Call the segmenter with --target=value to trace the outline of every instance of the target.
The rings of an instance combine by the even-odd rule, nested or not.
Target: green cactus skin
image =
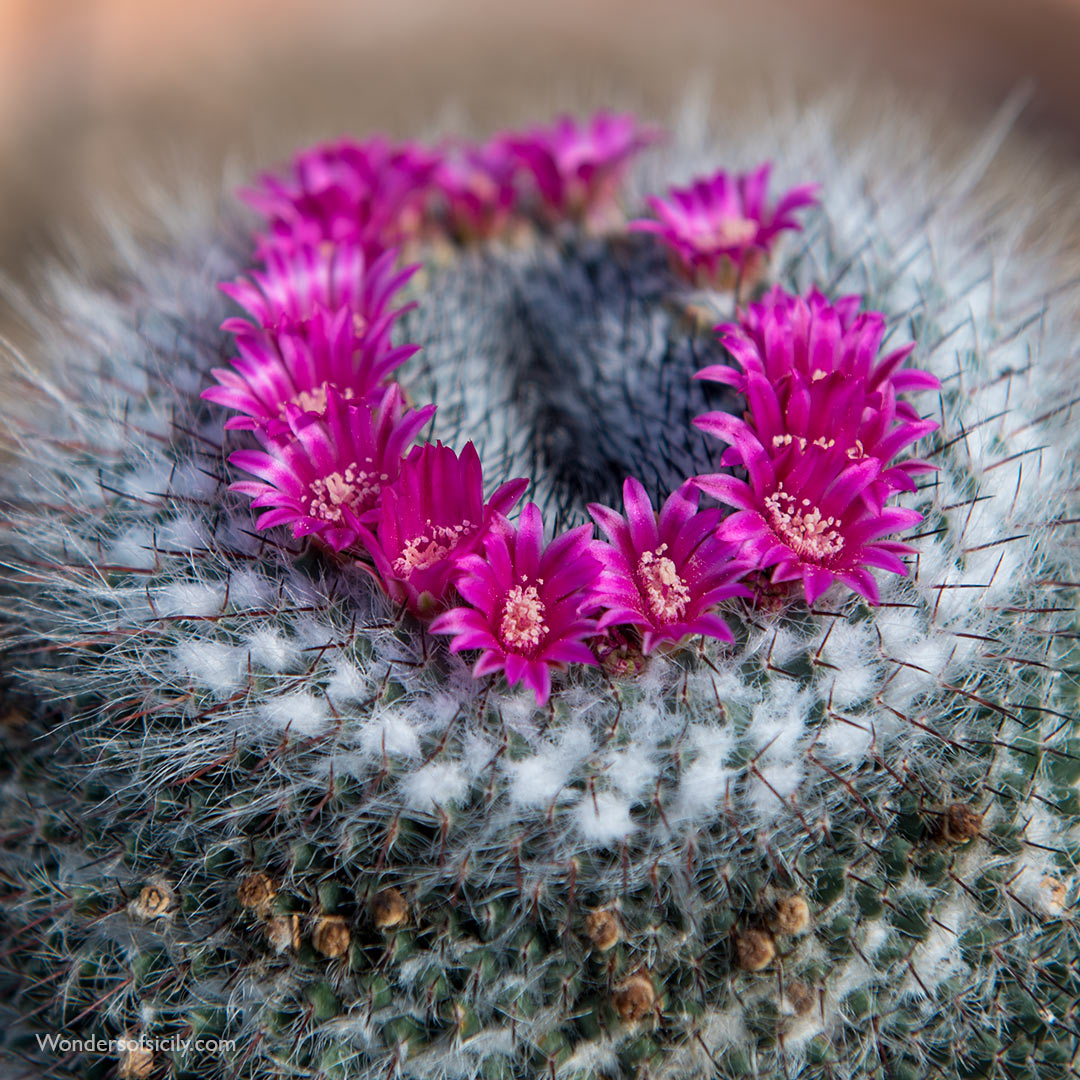
[[[564,676],[546,709],[497,680],[473,683],[466,665],[376,594],[361,572],[303,551],[280,532],[256,536],[246,502],[228,494],[222,416],[197,397],[226,350],[217,283],[247,258],[235,229],[207,206],[169,214],[167,243],[123,246],[129,261],[106,286],[59,274],[37,323],[42,359],[0,406],[18,453],[6,476],[5,613],[12,698],[0,815],[0,893],[4,900],[0,1019],[13,1076],[138,1076],[139,1062],[39,1050],[35,1034],[224,1037],[234,1049],[156,1053],[146,1074],[183,1077],[517,1080],[521,1078],[1065,1078],[1078,1073],[1080,732],[1076,729],[1075,332],[1069,309],[1077,296],[1009,242],[1009,221],[972,195],[973,168],[951,179],[881,142],[840,150],[813,116],[767,147],[793,179],[821,179],[825,204],[772,268],[785,287],[864,293],[945,387],[918,404],[943,424],[926,452],[941,470],[905,503],[926,513],[913,579],[884,582],[881,609],[832,591],[811,611],[797,602],[732,608],[733,649],[695,642],[675,655]],[[489,483],[530,474],[534,497],[565,525],[634,470],[657,492],[707,464],[711,448],[686,430],[706,390],[684,378],[718,349],[684,314],[687,302],[646,244],[566,237],[431,264],[405,334],[425,347],[403,373],[413,398],[438,401],[435,437],[478,443]],[[718,147],[684,132],[644,184],[654,189],[747,147]]]

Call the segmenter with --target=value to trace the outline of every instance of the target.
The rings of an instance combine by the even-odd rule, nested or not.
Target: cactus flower
[[[529,482],[523,478],[501,484],[488,502],[484,501],[481,462],[472,441],[459,454],[439,443],[415,447],[403,462],[397,479],[383,491],[375,529],[361,528],[360,537],[374,563],[373,572],[392,598],[407,605],[415,614],[425,614],[446,601],[463,558],[476,550],[492,525],[508,512],[520,498]]]
[[[589,513],[610,542],[595,547],[604,568],[594,592],[594,600],[605,609],[599,620],[599,627],[634,626],[641,630],[643,652],[647,654],[662,642],[678,642],[692,634],[703,634],[727,642],[733,641],[731,632],[720,616],[710,609],[723,599],[751,593],[736,583],[747,567],[731,559],[737,545],[716,538],[720,517],[719,510],[698,510],[699,493],[689,481],[668,497],[658,515],[655,511],[641,482],[629,477],[623,486],[624,516],[601,504],[589,504]]]
[[[563,115],[550,127],[535,127],[525,134],[508,136],[508,145],[531,174],[543,205],[552,215],[588,218],[608,210],[631,159],[641,150],[659,140],[661,131],[640,124],[633,115],[600,111],[584,124]]]
[[[479,240],[496,235],[508,222],[516,195],[514,180],[517,163],[505,137],[499,135],[480,145],[451,146],[445,153],[434,175],[433,186],[437,203],[451,232],[461,240]]]
[[[657,218],[630,221],[628,230],[655,233],[671,251],[679,264],[690,278],[703,282],[725,283],[725,271],[753,272],[755,260],[767,259],[777,235],[784,231],[801,229],[794,211],[816,203],[817,184],[803,185],[789,190],[772,206],[766,199],[772,163],[765,163],[753,172],[734,174],[721,170],[709,177],[697,179],[685,188],[671,187],[666,198],[649,196],[647,201]]]
[[[940,388],[939,380],[929,373],[900,367],[914,347],[905,345],[877,359],[886,328],[884,318],[875,311],[859,313],[860,297],[851,295],[832,304],[816,290],[804,297],[791,296],[776,286],[761,304],[751,304],[739,323],[718,326],[721,340],[740,366],[712,365],[701,370],[694,378],[729,384],[748,399],[747,417],[757,437],[774,460],[805,451],[808,444],[842,453],[852,462],[874,457],[881,462],[881,473],[869,491],[879,509],[892,490],[915,491],[914,476],[935,468],[921,459],[891,460],[902,450],[937,428],[937,422],[922,419],[912,404],[897,396],[906,391]],[[696,418],[695,425],[723,438],[730,418],[713,413]],[[725,465],[743,465],[737,445],[728,447],[721,461]]]
[[[855,294],[831,302],[815,288],[803,297],[789,294],[780,286],[774,286],[762,300],[739,312],[738,321],[717,326],[718,337],[742,369],[715,364],[701,370],[695,377],[725,383],[746,394],[748,373],[759,370],[788,400],[793,377],[809,385],[833,375],[862,380],[868,391],[881,391],[887,382],[893,394],[940,388],[940,381],[930,373],[901,366],[915,348],[912,342],[877,358],[887,329],[884,317],[876,311],[860,312],[862,298]],[[918,414],[909,404],[898,402],[898,415],[917,420]]]
[[[275,331],[300,327],[320,309],[331,310],[347,307],[352,311],[358,333],[389,326],[395,317],[410,309],[413,305],[393,310],[391,306],[394,296],[419,268],[418,264],[396,270],[397,251],[391,248],[372,262],[365,259],[362,247],[352,239],[333,244],[300,244],[290,250],[273,250],[267,253],[264,269],[250,271],[244,276],[220,286],[221,290],[247,311],[248,317],[233,317],[222,323],[222,329],[233,334],[250,334],[253,327]]]
[[[590,535],[591,526],[581,526],[556,537],[545,549],[542,542],[543,524],[539,507],[529,502],[522,512],[517,526],[491,531],[484,541],[484,555],[474,554],[464,558],[456,585],[466,603],[439,615],[431,625],[432,633],[454,635],[450,651],[481,650],[472,672],[477,678],[503,669],[510,685],[522,682],[532,690],[540,707],[547,702],[551,687],[551,670],[570,663],[597,665],[597,660],[584,641],[597,632],[597,621],[582,614],[590,601],[589,589],[601,570]]]
[[[364,329],[351,308],[343,307],[334,311],[319,310],[301,326],[275,333],[251,329],[235,338],[239,355],[231,359],[231,368],[214,368],[212,373],[219,383],[202,391],[203,398],[238,412],[224,423],[227,429],[261,430],[273,437],[288,436],[290,425],[285,414],[293,407],[317,417],[324,413],[331,388],[345,400],[356,404],[377,402],[382,396],[386,378],[419,349],[417,345],[390,346],[387,328],[379,325]]]
[[[434,405],[406,412],[400,388],[394,385],[387,389],[377,407],[355,406],[331,388],[327,393],[325,417],[316,420],[294,405],[287,408],[286,419],[292,439],[278,444],[265,437],[265,451],[239,450],[230,454],[230,463],[260,479],[231,484],[231,490],[251,496],[255,508],[264,510],[255,523],[258,530],[288,523],[295,537],[315,535],[336,552],[356,546],[360,527],[375,520],[381,491],[397,477],[403,453],[435,412]]]
[[[264,174],[258,186],[241,193],[250,206],[268,219],[269,230],[258,238],[258,255],[265,258],[274,249],[289,251],[301,244],[349,240],[359,243],[367,257],[374,258],[411,235],[419,224],[429,182],[437,166],[438,156],[414,143],[395,143],[381,135],[361,141],[346,139],[316,146],[296,155],[286,175]]]
[[[904,544],[883,537],[908,528],[923,519],[918,511],[896,507],[878,507],[868,493],[881,474],[883,462],[874,456],[852,462],[839,446],[790,443],[781,457],[774,457],[748,423],[730,416],[714,416],[711,431],[731,444],[748,474],[748,482],[727,474],[700,475],[694,481],[701,490],[737,510],[720,524],[719,538],[741,544],[741,556],[759,569],[772,568],[773,583],[802,579],[807,602],[812,604],[837,578],[873,604],[879,603],[878,587],[868,567],[878,567],[906,577],[907,568],[898,556],[914,550]]]

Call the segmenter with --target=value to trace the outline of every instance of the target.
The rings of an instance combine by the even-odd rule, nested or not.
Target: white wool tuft
[[[307,691],[294,691],[268,700],[260,709],[261,717],[274,727],[286,729],[292,734],[298,736],[311,736],[319,734],[327,725],[329,718],[329,711],[325,700]]]
[[[375,691],[375,684],[355,665],[347,661],[340,661],[334,666],[334,671],[327,684],[327,693],[334,703],[355,703],[363,701],[371,697]]]
[[[296,644],[272,626],[264,625],[252,632],[246,640],[247,649],[254,665],[272,673],[279,673],[298,668],[300,661],[300,652]]]
[[[799,745],[811,699],[796,681],[779,676],[770,683],[765,698],[753,707],[747,736],[757,755],[772,762],[789,760],[801,752]]]
[[[815,749],[820,748],[830,757],[849,765],[854,765],[865,760],[877,742],[876,715],[871,713],[860,713],[856,714],[845,714],[830,721],[821,728],[814,742]]]
[[[748,789],[748,802],[762,822],[773,821],[780,815],[788,801],[797,790],[804,776],[804,766],[800,760],[769,763],[765,762],[759,763],[756,767]]]
[[[562,791],[583,757],[592,749],[592,739],[584,724],[574,724],[564,731],[558,742],[545,745],[530,757],[505,763],[504,768],[507,778],[508,793],[512,802],[523,807],[544,807],[550,804]],[[566,791],[563,797],[570,797]]]
[[[108,550],[109,562],[119,566],[140,569],[152,569],[156,562],[154,533],[150,528],[143,526],[132,526],[125,530],[110,546]]]
[[[915,998],[925,997],[932,998],[937,987],[947,979],[965,972],[966,966],[962,957],[960,944],[966,915],[959,901],[945,906],[933,908],[930,928],[925,939],[913,949],[910,960],[910,972],[901,989],[902,993]]]
[[[677,794],[670,807],[664,811],[670,822],[678,823],[709,818],[721,803],[729,801],[732,795],[731,786],[738,774],[725,764],[735,746],[734,735],[728,727],[719,728],[704,724],[695,724],[686,734],[687,753],[694,756],[689,765],[683,766]]]
[[[242,568],[231,573],[228,580],[228,593],[230,605],[237,610],[263,609],[271,605],[273,594],[265,577],[248,568]]]
[[[585,792],[576,808],[576,822],[582,836],[588,841],[601,845],[609,845],[628,837],[637,828],[630,815],[630,802],[610,792]]]
[[[237,647],[212,641],[188,641],[180,644],[177,649],[177,669],[199,685],[212,691],[219,696],[225,696],[240,687],[245,674],[245,651]]]
[[[365,722],[362,727],[361,744],[368,755],[380,759],[384,757],[410,759],[415,759],[421,756],[421,746],[419,736],[414,726],[407,717],[392,709],[386,709],[379,719]]]
[[[216,615],[223,610],[225,598],[225,587],[220,583],[178,582],[155,591],[151,595],[152,608],[160,617],[180,617],[184,616],[201,617]]]
[[[468,789],[468,781],[459,765],[449,762],[431,762],[408,776],[402,783],[402,790],[407,805],[421,811],[434,812],[443,807],[451,806],[463,799]]]

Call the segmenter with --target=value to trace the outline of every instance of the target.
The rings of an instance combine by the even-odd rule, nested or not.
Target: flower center
[[[700,231],[693,239],[693,243],[699,250],[708,251],[718,248],[742,248],[754,240],[758,230],[758,225],[755,221],[739,216],[732,216],[713,222],[703,223]]]
[[[359,514],[371,507],[383,487],[389,480],[388,474],[365,471],[356,462],[342,471],[336,471],[322,478],[313,480],[309,486],[307,511],[310,516],[337,523],[343,522],[343,509],[347,509],[354,514]]]
[[[475,527],[467,520],[454,526],[434,526],[427,520],[425,534],[409,539],[404,545],[400,554],[395,560],[393,566],[394,572],[403,578],[407,579],[417,572],[425,570],[444,560]]]
[[[805,437],[791,434],[782,434],[773,436],[772,444],[775,449],[791,445],[798,445],[801,451],[806,451],[808,444],[824,450],[832,449],[836,444],[835,439],[819,436],[809,443]]]
[[[646,600],[653,619],[660,623],[670,623],[682,618],[690,598],[690,591],[685,581],[678,573],[674,562],[664,555],[668,545],[662,544],[655,552],[647,551],[641,555],[637,569],[643,595]]]
[[[460,176],[460,185],[465,193],[472,196],[481,204],[492,204],[497,201],[499,194],[499,188],[494,179],[478,167],[470,167]]]
[[[285,419],[288,405],[296,404],[302,411],[324,414],[327,408],[328,383],[324,381],[321,385],[308,390],[298,392],[292,401],[283,402],[279,411],[279,416]],[[345,400],[352,400],[356,395],[351,387],[334,387]]]
[[[821,562],[825,561],[837,555],[843,550],[844,540],[839,527],[841,523],[838,518],[826,516],[805,497],[800,501],[780,487],[764,500],[774,529],[783,541],[799,556]]]
[[[544,619],[545,605],[540,599],[535,585],[519,585],[512,588],[507,595],[500,625],[500,634],[504,644],[516,652],[528,652],[534,649],[549,631]]]

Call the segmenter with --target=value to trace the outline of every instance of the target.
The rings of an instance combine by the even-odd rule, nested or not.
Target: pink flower
[[[625,518],[606,506],[590,503],[589,512],[611,543],[595,547],[604,569],[594,590],[593,602],[606,610],[597,623],[600,629],[623,624],[641,629],[643,652],[647,654],[662,642],[678,642],[692,634],[704,634],[729,643],[734,639],[721,617],[709,610],[723,599],[751,593],[735,582],[748,568],[732,560],[736,546],[715,536],[722,515],[716,510],[698,510],[699,494],[690,481],[671,494],[657,516],[641,482],[629,477],[623,487]]]
[[[485,505],[481,464],[473,443],[468,442],[459,456],[449,447],[429,443],[414,448],[402,464],[397,480],[384,489],[374,529],[362,528],[359,537],[374,561],[373,572],[393,599],[407,605],[415,614],[427,614],[446,601],[463,558],[477,549],[491,527],[519,500],[529,482],[523,478],[502,484]]]
[[[373,136],[361,143],[348,139],[318,145],[295,156],[287,176],[263,175],[258,187],[241,193],[248,203],[269,220],[269,231],[259,238],[258,253],[262,258],[272,250],[290,250],[299,244],[350,240],[360,244],[366,257],[373,259],[412,234],[419,223],[428,185],[439,158],[414,143],[395,144],[383,136]]]
[[[285,411],[291,440],[277,444],[264,436],[265,451],[239,450],[230,454],[230,463],[260,479],[233,483],[230,489],[253,497],[253,507],[266,510],[255,522],[259,530],[283,524],[291,524],[294,537],[313,535],[337,552],[356,546],[361,526],[375,521],[381,491],[398,476],[402,455],[434,413],[435,405],[406,412],[399,386],[388,387],[377,407],[355,406],[331,388],[327,393],[325,417],[314,419],[293,405]]]
[[[905,345],[877,359],[886,328],[883,316],[876,312],[859,313],[860,297],[846,296],[833,305],[815,289],[806,298],[791,296],[776,286],[760,304],[751,304],[739,323],[719,326],[720,338],[739,366],[712,365],[694,377],[729,384],[747,398],[749,424],[772,459],[806,449],[809,444],[843,453],[851,462],[877,457],[883,470],[867,494],[880,507],[891,490],[915,490],[914,476],[934,468],[918,458],[888,464],[902,450],[937,428],[936,422],[921,419],[912,405],[897,396],[904,391],[941,388],[938,379],[926,372],[900,367],[915,346]],[[709,413],[694,422],[704,430],[724,438],[729,425],[726,417]],[[720,461],[725,465],[743,465],[738,447],[731,446]]]
[[[670,188],[667,199],[649,195],[647,201],[658,220],[646,219],[631,221],[628,230],[655,233],[670,249],[692,279],[723,280],[725,266],[741,272],[749,268],[752,258],[766,259],[776,236],[784,230],[797,230],[801,228],[794,212],[799,208],[816,203],[816,185],[804,185],[787,191],[773,207],[766,202],[771,163],[766,163],[752,173],[732,174],[722,170],[710,177],[696,180],[687,188]]]
[[[350,308],[357,334],[385,331],[396,317],[410,308],[391,309],[394,296],[420,267],[417,263],[399,270],[395,269],[398,252],[392,248],[369,264],[356,240],[346,240],[336,244],[300,244],[288,251],[272,250],[267,253],[265,269],[252,271],[246,276],[218,287],[248,312],[250,318],[234,317],[225,321],[221,328],[229,333],[250,335],[253,326],[274,331],[299,328],[318,311]]]
[[[869,391],[880,390],[887,381],[895,394],[926,389],[940,389],[940,383],[931,373],[900,367],[914,349],[913,343],[900,347],[878,360],[878,355],[886,330],[884,317],[875,311],[859,312],[862,300],[858,295],[845,296],[832,303],[815,288],[805,296],[793,296],[777,285],[758,303],[750,304],[737,322],[716,326],[719,338],[743,370],[717,365],[703,369],[696,377],[726,383],[746,393],[746,375],[752,370],[761,371],[779,390],[797,376],[805,383],[812,383],[835,374],[864,381]],[[899,412],[911,420],[919,416],[911,406],[903,406]]]
[[[489,238],[504,228],[509,219],[516,195],[514,184],[517,161],[504,136],[496,136],[484,144],[448,148],[435,173],[433,187],[438,202],[452,233],[462,240]]]
[[[553,215],[587,217],[609,206],[633,156],[662,137],[658,129],[641,126],[633,115],[600,111],[585,124],[580,124],[569,116],[562,116],[551,127],[538,127],[523,135],[507,135],[507,144],[531,173],[543,204]]]
[[[542,542],[543,525],[539,508],[531,503],[524,507],[517,527],[493,530],[483,539],[484,555],[474,554],[464,558],[456,585],[467,606],[455,607],[434,619],[431,632],[454,635],[451,651],[481,650],[473,671],[475,678],[503,669],[511,686],[523,681],[535,694],[538,706],[549,699],[551,669],[569,663],[598,664],[584,640],[598,632],[596,620],[581,615],[589,600],[589,587],[600,572],[600,564],[592,553],[591,526],[583,526],[556,537],[545,549]]]
[[[241,413],[225,422],[226,429],[262,430],[273,437],[288,436],[291,424],[286,415],[292,408],[316,417],[324,413],[331,390],[355,405],[372,403],[382,397],[384,380],[418,349],[418,345],[389,346],[389,329],[380,323],[358,333],[357,319],[348,307],[334,311],[319,309],[304,323],[277,333],[257,330],[241,320],[247,331],[235,338],[239,355],[231,360],[232,368],[212,369],[218,384],[203,390],[201,397]]]
[[[765,446],[748,422],[725,414],[713,414],[709,430],[732,445],[748,474],[748,482],[723,473],[696,477],[696,486],[737,511],[724,519],[718,534],[721,539],[742,544],[741,557],[761,569],[772,568],[773,583],[802,579],[807,602],[812,604],[837,578],[873,604],[880,602],[876,583],[867,567],[877,567],[905,576],[908,570],[898,556],[913,550],[908,546],[882,537],[906,529],[923,519],[917,511],[884,506],[868,493],[882,473],[883,460],[872,456],[852,461],[842,447],[842,439],[834,446],[795,442],[784,445],[780,454]]]

